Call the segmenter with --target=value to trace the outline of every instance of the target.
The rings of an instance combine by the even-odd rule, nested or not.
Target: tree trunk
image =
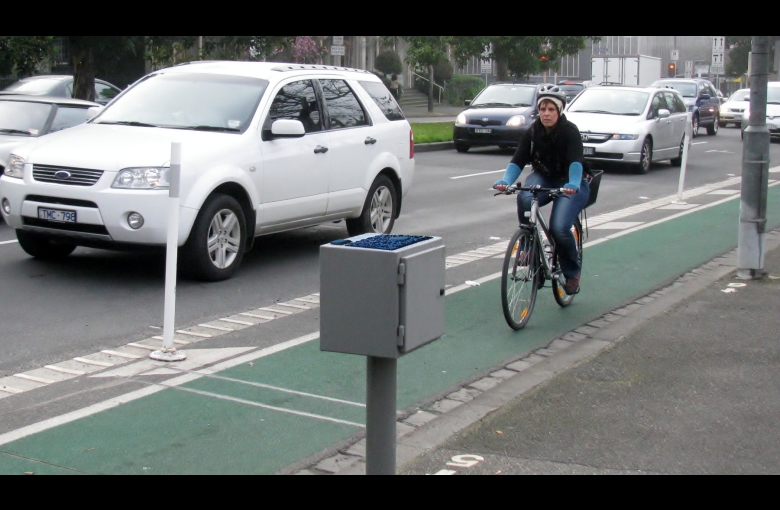
[[[90,36],[71,36],[71,55],[74,72],[74,98],[90,101],[95,101],[95,66],[93,50],[91,46],[87,42],[81,40]]]
[[[428,99],[428,112],[434,112],[434,104],[433,100],[434,96],[434,66],[430,64],[429,69],[429,76]]]
[[[496,61],[497,73],[497,77],[498,81],[508,81],[509,76],[508,65],[508,60],[505,58],[498,58]]]

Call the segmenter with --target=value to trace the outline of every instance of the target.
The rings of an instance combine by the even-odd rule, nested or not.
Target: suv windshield
[[[572,112],[591,113],[634,116],[642,115],[646,108],[649,97],[648,93],[644,92],[612,88],[598,89],[591,88],[585,90],[578,97],[576,101],[572,103],[568,111]]]
[[[768,95],[767,100],[768,104],[780,104],[780,87],[768,87]]]
[[[698,92],[699,88],[696,83],[682,82],[660,82],[657,86],[672,88],[679,91],[684,97],[689,98],[698,98]]]
[[[471,104],[471,106],[508,106],[515,107],[532,105],[536,89],[534,86],[508,86],[500,85],[498,86],[491,86],[485,89]]]
[[[749,101],[750,91],[748,90],[740,90],[736,92],[727,100],[730,101]]]
[[[11,101],[0,101],[0,135],[38,136],[45,126],[48,119],[51,113],[52,106],[47,104]]]
[[[244,77],[201,74],[168,73],[151,76],[135,86],[104,111],[94,123],[99,124],[116,124],[143,127],[156,127],[210,131],[238,132],[243,133],[248,127],[268,84],[266,80]]]

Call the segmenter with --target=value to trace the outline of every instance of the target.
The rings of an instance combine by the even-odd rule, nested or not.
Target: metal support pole
[[[367,476],[396,475],[396,430],[397,380],[397,360],[373,357],[367,357],[367,445],[366,455],[367,469]]]
[[[186,355],[175,350],[174,342],[177,275],[180,190],[181,168],[181,143],[172,143],[169,179],[170,183],[169,188],[167,238],[164,318],[163,339],[163,349],[150,353],[150,358],[159,361],[171,362],[182,361],[186,359]]]
[[[770,135],[766,124],[769,60],[769,36],[754,36],[752,40],[751,65],[750,119],[749,124],[744,133],[743,154],[742,191],[740,213],[737,276],[743,279],[756,279],[764,276],[764,244],[766,228],[766,218],[769,170],[769,157]]]
[[[685,205],[687,203],[683,200],[683,196],[687,166],[689,149],[692,139],[693,132],[692,125],[692,112],[688,112],[684,138],[682,160],[678,190],[678,195],[677,200],[673,201],[672,204]]]

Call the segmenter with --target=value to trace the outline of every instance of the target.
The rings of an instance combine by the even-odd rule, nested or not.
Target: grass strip
[[[453,134],[454,122],[442,122],[440,123],[412,123],[411,125],[415,138],[415,143],[418,144],[453,141]]]

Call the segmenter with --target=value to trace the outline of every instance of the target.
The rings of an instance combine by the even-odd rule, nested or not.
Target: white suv
[[[390,92],[373,73],[336,67],[290,64],[243,62],[199,62],[153,72],[130,87],[88,123],[15,148],[0,183],[0,208],[9,225],[15,228],[21,247],[34,258],[66,258],[78,245],[116,249],[128,245],[165,245],[171,142],[182,143],[179,243],[183,260],[196,278],[214,282],[232,277],[256,236],[345,219],[350,234],[390,233],[414,178],[414,142],[411,128]]]

